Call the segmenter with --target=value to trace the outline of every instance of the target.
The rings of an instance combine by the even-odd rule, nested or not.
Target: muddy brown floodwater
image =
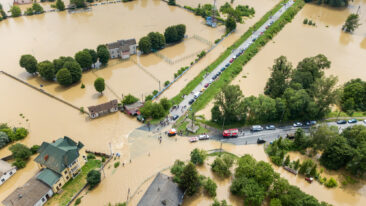
[[[95,48],[100,44],[111,42],[121,39],[134,38],[138,39],[152,31],[158,31],[162,33],[167,26],[183,23],[187,25],[187,32],[188,38],[197,35],[212,42],[223,34],[224,29],[215,29],[205,26],[203,19],[177,7],[171,7],[159,0],[139,0],[131,2],[104,5],[93,7],[91,11],[71,14],[67,12],[57,12],[25,17],[11,18],[0,23],[0,33],[3,34],[0,40],[0,45],[8,49],[0,51],[1,60],[0,65],[1,69],[28,81],[32,84],[60,97],[79,106],[88,106],[131,93],[139,97],[148,95],[154,90],[159,90],[159,80],[162,88],[165,81],[173,80],[174,74],[180,67],[187,66],[196,58],[196,53],[205,50],[209,46],[192,37],[179,44],[163,49],[160,53],[173,60],[184,59],[172,65],[154,54],[139,56],[134,56],[128,61],[121,61],[115,60],[110,62],[109,66],[96,72],[85,72],[80,83],[66,89],[55,83],[44,82],[40,77],[35,78],[28,74],[18,64],[20,56],[28,53],[34,55],[39,61],[52,60],[61,56],[73,56],[76,52],[85,48]],[[108,87],[103,97],[98,96],[93,87],[93,82],[97,76],[104,77]],[[80,89],[81,83],[85,83],[86,89]],[[134,62],[139,63],[147,72],[137,66]]]
[[[262,94],[267,80],[270,76],[270,72],[269,68],[272,66],[275,59],[282,55],[286,56],[295,68],[298,62],[307,57],[314,56],[320,53],[325,55],[332,63],[330,69],[326,70],[326,75],[333,75],[338,76],[340,85],[347,81],[354,78],[359,78],[366,79],[366,74],[363,63],[366,58],[366,1],[356,0],[350,3],[349,8],[343,9],[337,9],[310,4],[306,4],[304,8],[298,13],[293,21],[285,26],[283,30],[256,55],[248,64],[243,67],[243,70],[231,84],[238,84],[246,96]],[[348,15],[357,11],[359,5],[360,11],[361,26],[356,30],[354,34],[347,34],[341,31],[341,28]],[[305,18],[315,21],[316,26],[309,26],[302,23]]]

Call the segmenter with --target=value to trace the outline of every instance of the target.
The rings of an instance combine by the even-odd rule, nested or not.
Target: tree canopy
[[[44,61],[37,64],[37,69],[41,77],[45,79],[50,81],[54,80],[55,76],[55,72],[54,65],[49,61]]]
[[[97,91],[101,93],[105,90],[105,82],[103,78],[99,77],[94,81],[94,86],[96,90]]]
[[[33,74],[37,72],[37,61],[35,57],[29,54],[25,54],[27,55],[22,55],[19,62],[20,66],[26,69],[27,72]]]
[[[56,75],[57,83],[58,81],[61,85],[65,86],[69,86],[68,85],[72,84],[72,77],[70,72],[67,68],[63,68],[59,70]]]

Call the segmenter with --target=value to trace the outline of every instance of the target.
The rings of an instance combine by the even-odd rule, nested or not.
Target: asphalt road
[[[284,137],[288,134],[294,133],[298,128],[302,128],[307,133],[309,133],[309,128],[311,128],[306,126],[304,127],[300,127],[287,126],[283,127],[277,128],[274,130],[265,130],[258,132],[252,132],[249,130],[242,130],[240,135],[236,138],[223,138],[221,133],[214,134],[209,138],[227,143],[230,143],[238,145],[251,144],[257,144],[257,138],[261,138],[267,141],[265,142],[270,142],[275,140],[281,136]],[[358,121],[357,123],[349,124],[350,123],[340,125],[335,122],[330,122],[326,123],[327,125],[332,126],[336,126],[339,128],[339,132],[342,132],[345,128],[356,125],[366,125],[363,121]]]
[[[238,53],[242,50],[244,50],[243,54],[247,48],[271,25],[290,7],[292,6],[294,2],[292,0],[283,5],[283,7],[279,10],[272,16],[256,31],[244,42],[235,50],[210,73],[207,75],[197,87],[193,89],[193,92],[185,96],[182,102],[180,103],[178,108],[170,111],[170,116],[174,116],[178,115],[179,117],[186,113],[190,108],[189,101],[194,98],[195,93],[196,94],[200,95],[205,91],[201,92],[206,84],[210,84],[214,81],[213,76],[219,73],[222,68],[225,68],[225,65],[230,64],[230,61],[237,56]],[[218,76],[216,79],[220,78]]]

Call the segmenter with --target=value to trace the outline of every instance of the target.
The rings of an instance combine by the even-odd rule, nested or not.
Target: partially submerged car
[[[340,124],[346,124],[348,122],[345,120],[339,120],[335,123]]]
[[[273,125],[268,125],[264,128],[267,130],[274,130],[277,128]]]
[[[194,143],[192,142],[197,142],[199,139],[196,137],[191,137],[190,139],[189,137],[189,142]]]
[[[352,123],[357,123],[357,119],[351,119],[347,121],[349,122],[347,123],[354,124]]]
[[[261,138],[258,138],[257,140],[257,144],[263,144],[267,141]]]
[[[209,135],[205,134],[201,134],[203,135],[199,135],[198,138],[200,140],[208,140],[210,138]]]
[[[302,127],[304,125],[300,122],[296,122],[292,125],[295,127]]]

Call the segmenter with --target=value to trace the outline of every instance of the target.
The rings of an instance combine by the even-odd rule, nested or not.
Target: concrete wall
[[[109,52],[112,59],[115,58],[119,58],[120,57],[119,48],[114,48],[116,49],[109,49]]]
[[[46,195],[48,194],[49,197],[52,197],[53,195],[53,193],[51,189],[50,190],[35,204],[33,205],[36,206],[40,206],[44,205],[47,201]]]

